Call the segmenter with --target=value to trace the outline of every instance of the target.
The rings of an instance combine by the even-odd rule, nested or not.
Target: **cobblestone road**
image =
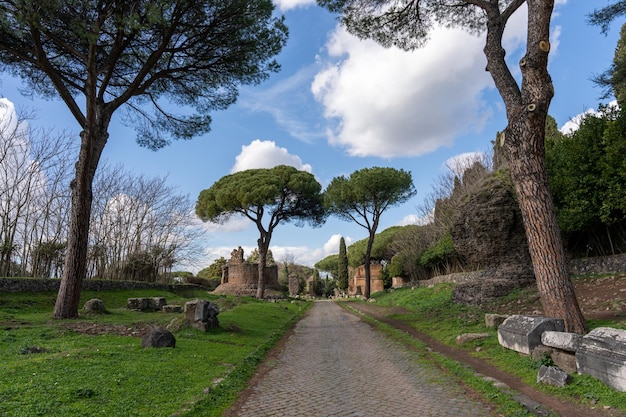
[[[417,354],[373,329],[354,315],[347,312],[333,302],[321,301],[315,303],[305,318],[300,321],[287,342],[274,367],[253,387],[245,402],[239,405],[236,412],[237,417],[287,416],[292,417],[355,416],[418,416],[422,417],[433,416],[491,416],[488,408],[468,397],[463,389],[449,377],[433,366],[416,361]]]

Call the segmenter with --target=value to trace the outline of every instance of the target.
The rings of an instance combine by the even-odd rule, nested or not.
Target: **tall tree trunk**
[[[258,276],[256,296],[257,299],[264,299],[265,283],[265,268],[267,257],[267,253],[269,245],[267,238],[261,237],[258,241],[259,260],[258,261]]]
[[[578,333],[586,332],[587,326],[577,301],[570,278],[561,236],[548,183],[545,162],[545,124],[549,106],[554,93],[553,86],[547,68],[550,47],[549,38],[553,0],[527,0],[528,10],[528,27],[527,52],[520,62],[522,85],[520,90],[506,65],[502,46],[502,33],[506,22],[498,19],[497,1],[490,17],[485,52],[488,62],[487,66],[505,103],[508,121],[508,125],[500,140],[500,144],[508,161],[525,227],[531,258],[545,315],[564,319],[566,331]]]
[[[365,284],[364,297],[368,299],[370,298],[371,292],[371,251],[373,246],[375,235],[375,229],[370,230],[370,234],[366,250],[364,266],[365,278]]]
[[[93,195],[92,190],[93,180],[98,163],[108,137],[107,129],[102,127],[97,129],[85,130],[81,133],[81,146],[78,161],[76,165],[76,175],[71,184],[72,195],[67,248],[62,278],[53,313],[54,319],[73,318],[78,317],[79,300],[83,281],[87,268],[87,257],[89,237],[89,226]]]

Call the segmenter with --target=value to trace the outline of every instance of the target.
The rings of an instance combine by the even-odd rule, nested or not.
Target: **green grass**
[[[205,291],[190,291],[178,293],[156,290],[131,290],[133,291],[85,292],[81,298],[81,303],[96,296],[104,301],[108,314],[82,316],[77,320],[56,321],[50,320],[56,295],[51,293],[36,293],[0,294],[0,416],[130,416],[221,415],[232,403],[266,352],[308,308],[308,303],[269,303],[246,298],[212,296]],[[176,348],[142,349],[139,338],[112,334],[86,335],[67,329],[66,325],[79,323],[133,326],[137,323],[166,326],[173,318],[183,318],[182,313],[175,314],[131,312],[125,308],[127,297],[164,296],[169,304],[181,304],[193,298],[203,298],[217,303],[221,307],[220,328],[206,333],[188,327],[175,333]],[[26,353],[35,346],[45,349],[45,353]]]
[[[418,331],[425,333],[446,344],[457,347],[455,337],[464,333],[488,333],[492,336],[487,339],[466,344],[461,347],[474,355],[490,362],[501,369],[519,377],[527,384],[537,389],[555,396],[600,408],[606,406],[619,410],[626,411],[626,393],[615,391],[592,377],[576,374],[572,376],[572,383],[563,388],[559,388],[535,383],[540,363],[516,352],[502,348],[497,341],[497,331],[486,327],[484,323],[484,314],[490,311],[475,307],[456,305],[450,301],[452,285],[442,284],[431,288],[402,289],[386,293],[377,293],[372,295],[380,305],[405,307],[411,313],[397,315],[393,318],[406,321]],[[624,328],[624,321],[596,320],[589,322],[590,329],[601,326]],[[522,290],[509,295],[510,300],[525,296],[525,292]]]

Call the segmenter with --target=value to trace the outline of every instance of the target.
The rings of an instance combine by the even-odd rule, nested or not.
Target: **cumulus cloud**
[[[280,147],[273,141],[263,141],[256,139],[248,145],[243,145],[241,153],[236,157],[236,161],[230,173],[233,173],[249,169],[264,168],[271,168],[280,165],[288,165],[304,171],[312,173],[312,167],[308,164],[304,164],[299,156],[290,154],[286,148]]]
[[[397,225],[398,226],[417,225],[422,226],[431,223],[434,219],[434,214],[432,212],[423,217],[420,217],[415,214],[411,214],[404,217]]]
[[[273,0],[274,5],[283,12],[300,7],[307,7],[316,4],[316,0]]]
[[[359,40],[340,28],[335,31],[327,45],[328,55],[339,62],[329,64],[315,77],[311,89],[315,97],[324,105],[326,118],[337,122],[328,132],[329,142],[345,149],[353,156],[419,156],[433,151],[441,146],[450,146],[457,135],[464,131],[481,129],[490,111],[481,96],[484,89],[493,85],[489,76],[485,71],[485,59],[481,51],[483,41],[460,30],[440,29],[433,32],[431,40],[423,49],[407,52],[394,48],[384,48],[369,40]]]
[[[489,73],[485,71],[486,59],[483,52],[484,36],[473,36],[460,29],[438,28],[432,31],[430,41],[422,48],[409,52],[394,48],[384,48],[370,40],[360,40],[338,27],[331,35],[326,46],[327,63],[314,79],[310,89],[317,100],[324,106],[325,116],[332,124],[327,133],[329,143],[346,149],[349,155],[391,157],[424,155],[444,146],[450,146],[457,137],[471,131],[479,132],[493,112],[492,104],[486,103],[484,94],[494,87]],[[504,41],[509,56],[524,44],[526,31],[525,5],[510,19]]]

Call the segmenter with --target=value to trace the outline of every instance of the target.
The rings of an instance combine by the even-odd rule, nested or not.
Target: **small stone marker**
[[[158,348],[165,347],[175,347],[176,342],[175,338],[171,332],[160,327],[155,327],[147,335],[143,337],[141,344],[142,348],[154,347]]]
[[[543,383],[559,387],[563,387],[571,381],[571,377],[568,373],[561,369],[555,366],[551,366],[541,365],[538,374],[537,379],[537,383]]]
[[[619,391],[626,392],[626,330],[616,329],[604,327],[593,329],[590,333],[582,337],[579,348],[576,352],[576,361],[578,373],[590,375],[603,382],[607,385]]]
[[[546,331],[564,331],[564,323],[562,319],[551,318],[536,316],[531,316],[513,315],[506,319],[498,328],[498,341],[503,347],[514,350],[521,353],[530,354],[535,347],[541,345],[541,335]]]

